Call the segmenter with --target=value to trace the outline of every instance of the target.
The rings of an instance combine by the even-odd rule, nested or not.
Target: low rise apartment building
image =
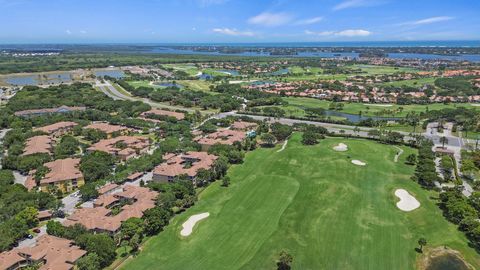
[[[74,244],[71,240],[48,235],[42,235],[37,240],[35,246],[31,247],[15,248],[9,251],[0,253],[0,270],[11,270],[22,269],[28,266],[34,266],[38,265],[39,267],[34,269],[45,270],[67,270],[74,269],[74,265],[78,259],[84,256],[87,252]]]
[[[31,137],[26,140],[26,143],[22,156],[24,156],[41,153],[45,153],[50,155],[52,151],[52,140],[49,136],[45,135],[41,135],[37,136]]]
[[[216,144],[232,145],[236,142],[242,142],[246,137],[245,132],[236,130],[225,129],[221,130],[202,136],[197,137],[193,140],[201,145],[203,151],[207,151],[212,146]]]
[[[84,127],[86,129],[94,129],[98,130],[107,134],[107,138],[111,138],[115,136],[116,135],[127,135],[130,131],[131,130],[127,127],[119,125],[113,125],[108,123],[102,122],[98,122],[90,124]]]
[[[105,232],[111,234],[113,234],[119,231],[122,222],[133,217],[141,218],[146,210],[155,207],[155,201],[158,193],[147,188],[129,185],[123,185],[120,191],[113,193],[105,193],[95,200],[93,208],[86,208],[78,209],[71,215],[67,218],[63,224],[65,226],[70,226],[76,224],[81,224],[90,230],[97,232]],[[114,214],[110,208],[121,205],[121,210],[118,214]]]
[[[63,192],[70,192],[84,185],[85,183],[83,175],[79,168],[80,159],[76,158],[68,158],[64,159],[61,159],[49,162],[43,165],[48,168],[49,172],[39,181],[40,185],[40,189],[44,192],[48,192],[54,189],[59,190]]]
[[[197,174],[200,169],[204,169],[208,170],[212,168],[214,164],[218,157],[214,155],[209,154],[205,152],[189,152],[182,154],[167,154],[162,158],[166,161],[154,168],[153,173],[153,180],[155,181],[166,182],[173,181],[175,177],[182,175],[187,175],[193,182]]]
[[[96,151],[101,151],[117,156],[122,160],[127,160],[131,158],[136,157],[141,154],[147,152],[150,146],[150,143],[148,138],[140,136],[120,136],[115,138],[105,139],[100,141],[94,144],[87,149],[89,152]]]
[[[78,125],[77,123],[69,121],[61,121],[63,122],[58,122],[53,124],[41,127],[35,128],[34,131],[40,131],[48,134],[51,136],[56,137],[60,137],[66,134],[71,131],[74,127]]]

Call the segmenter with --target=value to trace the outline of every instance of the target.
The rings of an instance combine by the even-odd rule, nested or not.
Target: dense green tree
[[[90,253],[85,256],[79,259],[76,264],[79,270],[97,270],[101,269],[101,263],[100,265],[101,260],[99,256],[95,253]]]
[[[112,166],[114,165],[115,159],[113,156],[107,153],[99,151],[95,151],[85,155],[81,158],[80,167],[86,181],[93,181],[105,178],[111,174],[112,170]]]

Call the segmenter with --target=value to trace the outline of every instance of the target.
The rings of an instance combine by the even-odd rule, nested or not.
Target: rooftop
[[[144,116],[153,115],[164,116],[168,116],[176,118],[178,120],[183,120],[185,117],[184,113],[181,113],[172,111],[157,109],[153,109],[142,113],[141,115]]]
[[[84,127],[87,129],[94,129],[99,130],[105,133],[110,134],[116,132],[120,132],[128,129],[127,127],[118,125],[113,125],[108,123],[100,122],[96,122],[98,123],[93,123]]]
[[[69,121],[61,121],[63,122],[58,122],[53,124],[41,127],[34,129],[34,131],[39,131],[50,134],[66,128],[71,128],[79,124]]]
[[[45,153],[50,154],[51,152],[52,145],[52,140],[49,136],[45,135],[41,135],[39,136],[35,136],[27,139],[25,148],[24,149],[23,156],[39,153]]]
[[[50,171],[41,179],[40,183],[44,184],[49,183],[59,182],[67,180],[78,179],[84,176],[78,168],[79,167],[80,159],[76,158],[67,158],[65,159],[61,159],[50,162],[44,164]]]
[[[162,175],[173,177],[184,174],[186,174],[191,177],[196,176],[198,170],[203,169],[210,169],[215,161],[218,157],[214,155],[211,155],[205,152],[186,152],[188,153],[175,155],[169,154],[165,155],[164,158],[166,161],[154,168],[153,174]]]
[[[202,145],[207,145],[222,144],[231,145],[235,142],[239,142],[243,141],[246,137],[245,132],[235,130],[223,129],[225,130],[220,130],[206,135],[195,138],[195,141]]]

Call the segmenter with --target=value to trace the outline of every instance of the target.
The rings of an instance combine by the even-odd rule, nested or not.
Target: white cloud
[[[323,20],[323,17],[312,17],[314,18],[309,18],[296,21],[294,24],[297,25],[307,25],[314,24]]]
[[[73,33],[68,29],[64,32],[66,32],[66,34],[70,35]]]
[[[80,33],[82,34],[86,34],[88,32],[85,30],[81,30]]]
[[[216,28],[212,30],[214,32],[226,35],[235,36],[253,36],[256,34],[250,31],[238,31],[237,29],[227,28]]]
[[[419,20],[415,21],[407,22],[399,24],[400,25],[414,25],[414,26],[418,25],[422,25],[435,23],[439,22],[448,21],[454,19],[454,17],[446,16],[438,16],[436,17],[432,17]]]
[[[351,37],[363,37],[368,36],[372,34],[370,31],[359,29],[348,29],[350,30],[345,30],[338,32],[337,32],[334,34],[338,36]]]
[[[252,24],[268,26],[276,26],[283,25],[288,23],[292,20],[292,16],[287,13],[274,13],[264,12],[248,19],[248,23]]]
[[[309,35],[326,36],[330,36],[334,34],[335,33],[334,31],[330,31],[316,32],[308,30],[305,30],[305,34]]]
[[[309,35],[324,36],[330,36],[351,37],[364,37],[368,36],[372,34],[372,32],[366,30],[360,29],[347,29],[349,30],[337,31],[328,31],[316,32],[308,30],[305,30],[305,34]]]
[[[342,2],[333,7],[333,9],[334,11],[346,9],[350,8],[363,7],[373,6],[382,4],[385,1],[371,0],[349,0]]]
[[[192,31],[196,31],[197,30],[196,27],[192,27]]]

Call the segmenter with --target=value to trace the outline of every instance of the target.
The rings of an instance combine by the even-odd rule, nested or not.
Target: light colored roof
[[[68,128],[72,128],[77,125],[79,125],[77,123],[69,121],[61,121],[63,122],[58,122],[53,124],[41,127],[34,129],[34,131],[39,131],[44,132],[50,134],[59,131],[59,130]]]
[[[115,189],[119,187],[117,184],[113,183],[109,183],[98,189],[98,193],[101,194],[103,194]]]
[[[131,150],[127,150],[122,152],[123,149],[118,148],[114,145],[120,142],[126,143],[127,148],[132,149],[135,153],[135,149],[140,150],[147,148],[149,146],[149,142],[148,138],[139,136],[119,136],[114,138],[102,140],[94,144],[87,149],[90,151],[101,151],[106,152],[112,154],[126,154],[127,152],[131,153]]]
[[[37,240],[34,247],[16,248],[8,252],[0,253],[0,269],[6,269],[11,266],[24,260],[27,258],[35,261],[44,260],[44,264],[39,268],[43,270],[52,269],[58,270],[72,269],[76,261],[87,253],[86,252],[73,244],[73,242],[69,240],[49,235],[42,235]]]
[[[28,155],[39,153],[45,153],[50,154],[51,152],[52,145],[52,140],[49,136],[45,135],[41,135],[39,136],[35,136],[27,139],[25,148],[24,149],[23,156]]]
[[[129,180],[133,180],[143,175],[145,173],[140,172],[136,172],[132,174],[131,174],[126,178]]]
[[[215,161],[218,157],[214,155],[211,155],[205,152],[187,152],[186,154],[172,155],[174,156],[168,154],[164,156],[165,162],[155,167],[153,174],[168,176],[173,177],[185,174],[192,177],[196,176],[198,170],[203,169],[210,169]],[[191,162],[191,166],[185,169],[185,166],[187,162]]]
[[[18,254],[15,249],[13,250],[0,253],[0,269],[7,269],[25,260],[25,258],[24,258]]]
[[[81,159],[68,158],[66,159],[61,159],[50,162],[44,164],[50,171],[46,174],[44,178],[40,180],[41,184],[59,182],[68,180],[77,179],[84,176],[78,168]]]
[[[244,132],[235,130],[231,130],[225,129],[226,130],[222,130],[211,133],[204,136],[195,138],[195,141],[202,145],[213,145],[218,143],[219,144],[231,145],[235,142],[240,142],[246,138],[246,136]]]
[[[233,123],[231,127],[233,129],[240,130],[253,129],[257,127],[258,125],[257,123],[241,121],[237,121]]]
[[[147,188],[128,185],[123,185],[123,191],[118,193],[100,196],[94,203],[94,205],[99,207],[78,209],[71,215],[70,215],[64,223],[65,226],[73,225],[78,223],[83,225],[90,230],[102,230],[114,232],[120,228],[122,222],[132,217],[142,217],[145,210],[155,207],[155,198],[157,197],[158,193]],[[110,210],[104,207],[121,198],[131,199],[135,202],[123,206],[122,210],[119,214],[112,216]]]
[[[99,130],[105,133],[110,134],[116,132],[120,132],[128,129],[127,127],[118,125],[112,125],[108,123],[100,122],[96,122],[98,123],[93,123],[87,126],[84,127],[87,129],[94,129]]]
[[[157,109],[153,109],[142,113],[141,115],[144,116],[152,115],[167,116],[173,117],[177,119],[178,120],[183,120],[185,117],[184,113],[181,113],[172,111]]]

